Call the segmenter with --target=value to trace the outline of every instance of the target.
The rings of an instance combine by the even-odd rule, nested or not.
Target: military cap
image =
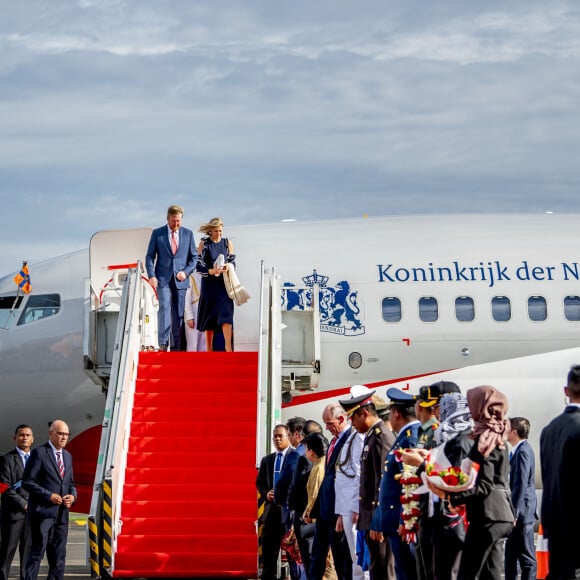
[[[440,381],[429,386],[421,386],[419,394],[415,398],[419,401],[419,405],[423,407],[431,407],[439,403],[441,398],[444,394],[457,393],[461,393],[460,389],[456,383],[449,381]]]
[[[378,416],[383,420],[385,420],[389,418],[390,414],[390,403],[381,403],[383,404],[375,405],[375,406]]]
[[[400,389],[395,387],[392,387],[386,390],[386,395],[390,400],[391,404],[410,406],[414,403],[415,397],[409,393],[405,392]]]
[[[350,388],[351,398],[349,399],[342,399],[337,402],[343,407],[346,412],[348,417],[351,417],[353,413],[362,407],[372,404],[373,402],[372,398],[375,392],[364,385],[356,385]]]

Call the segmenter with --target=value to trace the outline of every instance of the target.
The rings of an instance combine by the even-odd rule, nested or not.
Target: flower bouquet
[[[452,466],[448,459],[443,452],[443,445],[432,450],[427,461],[427,466],[425,471],[420,475],[425,483],[429,482],[445,492],[458,492],[465,491],[472,488],[475,484],[479,466],[478,464],[473,462],[469,459],[464,459],[459,466]],[[419,492],[428,491],[422,487]]]

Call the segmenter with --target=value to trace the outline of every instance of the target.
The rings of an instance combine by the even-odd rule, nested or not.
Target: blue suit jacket
[[[22,477],[22,487],[29,492],[28,505],[28,514],[31,516],[35,515],[41,518],[57,518],[63,523],[68,521],[68,510],[64,506],[51,503],[50,498],[53,493],[61,495],[73,495],[76,502],[77,492],[74,481],[72,458],[71,453],[63,449],[62,454],[65,471],[64,478],[60,477],[52,447],[48,442],[32,450]]]
[[[167,286],[178,271],[183,271],[187,276],[182,282],[175,279],[176,287],[180,289],[185,289],[189,287],[189,275],[194,271],[197,258],[197,251],[193,231],[183,227],[179,228],[179,244],[176,254],[172,253],[169,240],[168,225],[155,229],[152,233],[146,255],[146,269],[149,277],[156,277],[160,287]]]
[[[399,433],[386,457],[385,468],[381,481],[379,495],[379,507],[375,509],[371,524],[371,530],[381,531],[385,534],[392,534],[397,533],[401,521],[401,506],[400,497],[402,488],[396,476],[402,472],[402,463],[397,460],[394,452],[398,449],[416,448],[420,423],[415,421],[412,425],[406,425]]]
[[[515,512],[515,516],[519,523],[533,523],[537,518],[536,512],[537,504],[537,500],[535,490],[535,459],[533,449],[527,440],[523,440],[517,447],[510,461],[510,486],[512,497],[512,501]]]
[[[291,449],[286,454],[281,469],[279,478],[274,488],[275,503],[282,506],[286,506],[288,499],[288,493],[298,459],[301,455],[299,451],[295,449]]]
[[[332,455],[327,458],[324,477],[320,487],[319,492],[312,511],[319,518],[328,522],[332,522],[336,518],[335,509],[335,492],[334,485],[336,474],[336,463],[340,455],[341,449],[348,439],[351,427],[347,427],[341,434],[332,451]]]

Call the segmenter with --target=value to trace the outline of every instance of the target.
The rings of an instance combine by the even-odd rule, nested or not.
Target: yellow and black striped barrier
[[[265,506],[266,502],[264,497],[263,499],[258,491],[257,496],[258,508],[257,512],[258,518],[258,566],[260,571],[263,567],[262,541],[262,537],[264,525],[264,516]]]
[[[101,574],[99,558],[98,531],[96,523],[93,516],[88,517],[88,529],[89,551],[89,561],[91,573],[91,577],[100,578]]]
[[[110,572],[112,564],[112,484],[111,479],[104,479],[102,485],[103,493],[102,526],[101,542],[102,554],[102,567]]]

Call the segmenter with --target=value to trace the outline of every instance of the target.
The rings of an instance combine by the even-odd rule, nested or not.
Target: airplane
[[[223,235],[233,242],[239,279],[254,299],[235,310],[235,350],[258,351],[260,343],[260,319],[263,276],[267,275],[278,284],[271,306],[279,315],[279,347],[282,401],[281,420],[297,415],[320,420],[324,405],[347,395],[352,384],[365,384],[385,398],[386,387],[396,386],[417,394],[420,387],[443,379],[456,381],[463,390],[486,383],[497,387],[509,397],[511,416],[526,416],[532,424],[531,442],[537,453],[540,429],[562,410],[565,403],[563,387],[569,367],[580,361],[580,244],[575,215],[506,215],[399,216],[225,227]],[[68,422],[72,436],[69,447],[75,458],[75,479],[88,496],[92,490],[105,402],[106,380],[96,380],[87,363],[87,312],[92,298],[100,304],[119,282],[119,270],[143,260],[151,228],[103,231],[94,235],[89,248],[30,266],[32,293],[17,297],[14,272],[0,278],[0,393],[4,402],[0,409],[0,450],[10,450],[15,425],[25,422],[33,427],[37,443],[45,439],[49,421],[60,417]]]

